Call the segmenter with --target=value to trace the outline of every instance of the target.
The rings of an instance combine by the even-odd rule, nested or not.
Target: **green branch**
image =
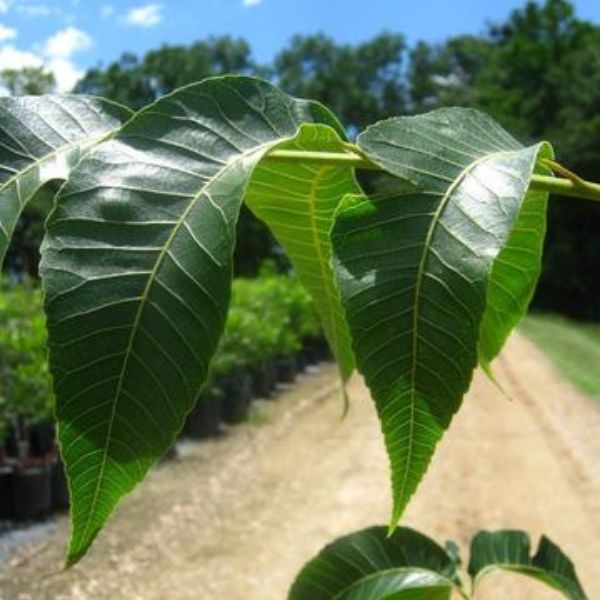
[[[372,162],[353,146],[349,144],[350,151],[341,153],[311,151],[277,150],[271,151],[268,155],[269,160],[281,162],[315,162],[337,166],[344,165],[363,170],[381,170],[379,166]],[[534,174],[531,179],[530,189],[545,191],[549,193],[591,200],[600,201],[600,184],[586,181],[573,174],[568,178],[538,175]],[[544,161],[545,165],[562,175],[568,172],[564,167],[555,162]]]

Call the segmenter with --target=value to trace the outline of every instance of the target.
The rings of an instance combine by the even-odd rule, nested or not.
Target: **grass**
[[[600,323],[585,323],[573,321],[561,316],[550,314],[529,314],[521,324],[521,331],[538,346],[555,364],[560,372],[573,383],[583,392],[600,402]]]

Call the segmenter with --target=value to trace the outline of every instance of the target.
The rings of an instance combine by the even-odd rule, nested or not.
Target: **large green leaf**
[[[504,247],[494,261],[487,289],[486,307],[480,328],[479,357],[484,369],[489,373],[491,362],[499,353],[510,333],[525,315],[534,293],[541,271],[542,255],[545,235],[548,193],[537,190],[531,190],[525,195],[519,215]],[[541,157],[552,158],[551,148],[545,146],[540,153]],[[550,170],[538,164],[535,171],[545,175],[551,175]]]
[[[324,548],[316,557],[306,564],[297,577],[289,593],[288,600],[447,600],[453,588],[460,586],[456,564],[446,551],[428,537],[408,528],[399,528],[389,537],[386,528],[379,526],[356,532],[338,539]]]
[[[572,562],[553,542],[543,535],[535,555],[531,556],[530,539],[526,532],[505,530],[493,532],[482,531],[472,538],[468,571],[476,585],[484,575],[497,570],[503,570],[515,572],[531,577],[559,591],[570,600],[586,600],[586,596],[579,582]]]
[[[71,169],[79,160],[83,152],[109,135],[131,115],[130,110],[105,100],[82,96],[39,96],[37,97],[0,97],[0,265],[3,260],[15,227],[23,208],[42,186],[50,180],[65,179]]]
[[[523,148],[487,116],[468,109],[444,109],[421,116],[391,119],[373,126],[359,137],[359,146],[370,159],[392,174],[374,182],[374,192],[366,197],[347,197],[339,209],[333,231],[334,268],[351,334],[358,368],[364,375],[377,405],[391,463],[394,502],[391,526],[395,526],[427,468],[437,442],[443,435],[469,386],[477,360],[479,329],[486,305],[486,289],[493,263],[506,243],[519,214],[541,146]]]
[[[296,161],[277,162],[271,160],[266,164],[259,165],[254,174],[246,196],[248,205],[258,217],[264,220],[288,255],[300,279],[313,297],[324,325],[325,332],[337,360],[343,381],[353,372],[354,364],[348,329],[343,314],[330,263],[331,259],[330,233],[336,208],[345,194],[359,192],[352,167]],[[278,145],[278,150],[309,150],[325,152],[344,152],[344,143],[332,128],[322,125],[304,125],[295,139]]]
[[[54,375],[61,451],[66,464],[72,499],[72,528],[68,560],[71,565],[82,556],[121,497],[139,482],[153,463],[169,448],[205,381],[209,363],[223,329],[229,299],[235,229],[241,202],[255,165],[272,146],[296,135],[300,123],[318,120],[335,125],[335,119],[318,104],[292,99],[265,82],[245,77],[223,77],[182,88],[137,113],[112,140],[98,146],[80,162],[60,194],[48,224],[48,235],[44,244],[42,270],[46,291],[51,371]]]

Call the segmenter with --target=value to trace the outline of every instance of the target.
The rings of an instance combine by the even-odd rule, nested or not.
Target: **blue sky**
[[[438,42],[451,35],[482,32],[486,23],[503,21],[512,10],[524,3],[516,0],[172,0],[98,0],[0,0],[0,69],[44,65],[54,73],[62,90],[70,88],[85,68],[114,61],[125,50],[140,54],[164,43],[187,43],[212,35],[227,34],[244,37],[251,43],[256,59],[267,62],[296,33],[306,34],[322,31],[343,42],[357,42],[367,39],[384,30],[404,33],[411,42],[421,39]],[[600,23],[600,0],[580,0],[573,2],[580,17]]]

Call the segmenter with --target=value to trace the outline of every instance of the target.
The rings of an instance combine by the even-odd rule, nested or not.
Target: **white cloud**
[[[47,39],[42,48],[43,53],[50,58],[68,58],[76,53],[90,48],[92,44],[92,40],[88,34],[72,26],[69,26],[61,30],[57,31],[54,35]]]
[[[0,14],[6,14],[8,11],[9,7],[7,2],[5,1],[7,0],[0,0]]]
[[[8,45],[0,47],[0,71],[11,69],[19,70],[26,68],[34,68],[43,66],[43,59],[39,56],[31,52],[20,50],[11,45]]]
[[[152,27],[158,25],[162,20],[162,5],[154,3],[131,8],[127,13],[124,19],[126,23],[133,26],[148,27]]]
[[[87,33],[72,26],[67,26],[49,37],[41,47],[41,53],[44,59],[44,68],[53,74],[56,82],[56,87],[59,92],[71,91],[76,83],[84,74],[82,70],[78,69],[71,59],[74,54],[84,51],[90,48],[92,44],[92,39]]]
[[[110,17],[114,14],[115,10],[114,6],[106,4],[101,6],[100,11],[100,16],[103,20]]]
[[[252,7],[261,4],[262,0],[242,0],[242,5],[246,7]]]
[[[13,39],[17,37],[17,31],[13,28],[8,27],[0,23],[0,42],[2,42]]]
[[[57,91],[62,92],[70,92],[78,81],[83,77],[84,72],[76,67],[73,62],[68,59],[58,57],[52,59],[45,64],[45,68],[53,74],[56,82]]]

